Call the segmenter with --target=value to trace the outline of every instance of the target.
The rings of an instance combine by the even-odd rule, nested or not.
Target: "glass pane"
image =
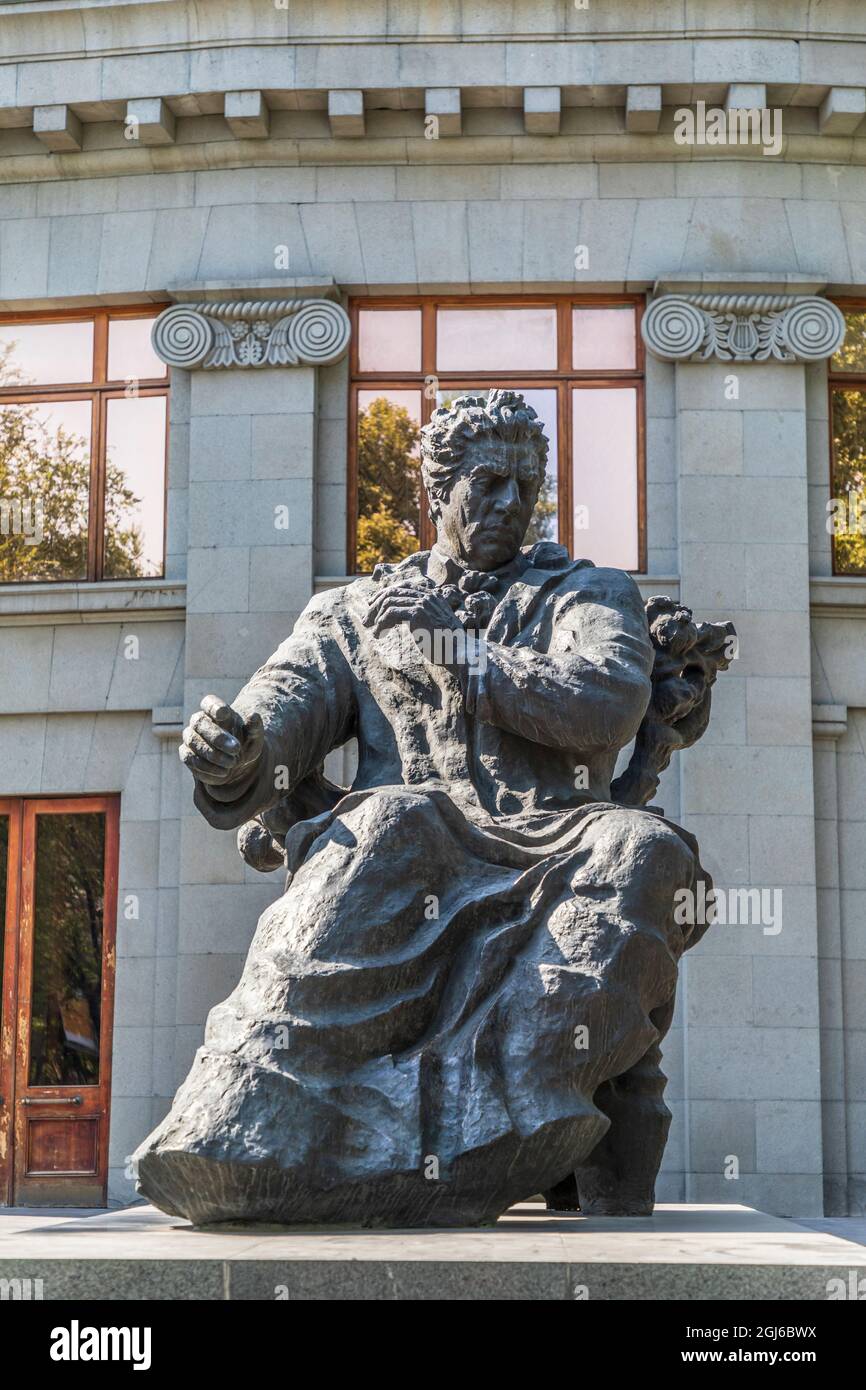
[[[866,574],[866,391],[852,390],[833,390],[832,402],[833,458],[834,462],[832,507],[828,510],[828,526],[831,531],[836,572],[842,574]]]
[[[9,815],[0,815],[0,1038],[3,1032],[3,1007],[5,994],[3,989],[4,977],[4,962],[6,911],[6,902],[8,875],[9,829]]]
[[[87,400],[0,405],[0,582],[75,579],[86,578],[91,438],[91,402]]]
[[[36,820],[36,846],[29,1086],[98,1085],[99,1066],[103,940],[105,813],[78,813],[40,814]]]
[[[360,310],[358,325],[359,371],[396,371],[400,372],[421,371],[421,309],[401,310]]]
[[[554,306],[533,308],[439,309],[437,313],[437,366],[439,370],[493,372],[501,370],[518,371],[555,369],[557,364],[556,312]]]
[[[847,327],[846,337],[840,349],[831,359],[831,371],[866,371],[866,311],[846,311],[845,316]]]
[[[151,346],[151,332],[155,317],[151,316],[146,318],[111,320],[109,324],[108,347],[108,379],[112,381],[125,381],[164,378],[167,370],[165,365],[156,355]]]
[[[631,306],[605,308],[573,308],[572,313],[572,366],[576,370],[607,369],[634,369],[636,362],[635,312]]]
[[[630,387],[611,389],[586,388],[573,390],[573,440],[574,553],[576,558],[588,558],[598,565],[634,570],[638,568],[638,502],[636,389]]]
[[[557,394],[555,389],[542,389],[520,388],[520,392],[527,404],[534,409],[544,427],[549,443],[546,475],[523,544],[527,546],[542,540],[558,541],[558,439]],[[443,388],[437,394],[437,405],[449,405],[456,397],[467,394],[488,396],[492,388],[461,385],[459,387]]]
[[[420,549],[420,459],[418,446],[421,416],[421,390],[359,391],[357,452],[358,470],[357,569],[359,573],[370,572],[378,561],[395,562]]]
[[[164,549],[166,419],[166,396],[139,397],[110,398],[107,403],[105,545],[104,574],[105,578],[122,578],[157,576],[163,573]]]
[[[5,387],[19,385],[91,382],[93,375],[93,322],[65,321],[56,323],[0,324],[0,385]]]

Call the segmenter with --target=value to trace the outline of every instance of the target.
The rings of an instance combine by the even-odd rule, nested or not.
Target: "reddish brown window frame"
[[[32,402],[91,401],[91,450],[86,574],[78,579],[0,580],[0,587],[15,587],[23,584],[44,583],[104,582],[104,514],[107,404],[110,399],[124,397],[128,379],[112,380],[108,378],[108,326],[110,320],[156,317],[167,305],[144,304],[0,315],[0,326],[40,323],[93,322],[93,366],[91,382],[0,387],[0,406]],[[164,377],[138,380],[137,387],[138,396],[169,396],[170,382],[168,370]],[[160,573],[147,578],[161,578],[165,576],[166,492],[164,487],[163,552]],[[169,408],[166,403],[166,463],[168,455]]]
[[[559,541],[574,555],[572,473],[572,435],[571,388],[578,387],[604,388],[632,384],[636,392],[637,430],[638,563],[637,574],[646,573],[645,349],[639,328],[645,301],[640,295],[619,294],[603,295],[552,294],[530,295],[373,296],[350,299],[349,310],[352,326],[350,357],[350,396],[348,417],[347,573],[356,574],[358,391],[418,388],[421,393],[422,424],[426,424],[435,408],[435,401],[427,399],[424,392],[425,378],[436,377],[443,389],[480,386],[513,388],[530,387],[556,389],[558,405],[558,457],[557,464]],[[436,308],[472,308],[495,307],[526,308],[555,306],[557,311],[557,366],[555,370],[512,372],[438,372],[436,368]],[[422,311],[421,371],[408,372],[360,372],[358,360],[358,316],[361,309],[394,309],[420,307]],[[572,342],[571,307],[601,308],[628,305],[635,309],[636,352],[634,369],[576,370],[571,365]],[[435,538],[422,487],[420,534],[421,549],[428,549]]]
[[[833,424],[834,411],[833,406],[834,393],[842,389],[857,390],[866,395],[866,371],[854,372],[834,371],[831,358],[828,363],[828,459],[829,463],[828,500],[836,496],[835,486],[836,472],[835,447]],[[837,550],[834,536],[831,532],[830,536],[832,575],[850,578],[866,578],[863,572],[840,568],[837,563]],[[833,301],[844,314],[851,311],[858,312],[866,312],[866,300],[844,298]]]

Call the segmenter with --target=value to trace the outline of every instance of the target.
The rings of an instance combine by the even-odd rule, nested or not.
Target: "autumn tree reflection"
[[[95,1085],[99,1081],[99,1066],[104,895],[105,821],[104,812],[73,814],[44,814],[37,817],[30,1065],[30,1086]]]

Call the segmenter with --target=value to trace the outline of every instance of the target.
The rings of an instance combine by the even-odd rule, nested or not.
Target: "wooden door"
[[[119,799],[104,797],[24,800],[11,807],[7,881],[7,923],[4,980],[4,1039],[12,1000],[16,1022],[8,1060],[4,1049],[4,1118],[13,1131],[5,1166],[7,1188],[15,1205],[103,1206],[106,1196],[110,1092]],[[8,884],[13,878],[17,886],[10,898]]]
[[[17,1005],[16,976],[18,929],[18,892],[20,868],[20,842],[21,802],[0,798],[0,1204],[10,1204],[12,1195],[15,1052],[15,1021]]]

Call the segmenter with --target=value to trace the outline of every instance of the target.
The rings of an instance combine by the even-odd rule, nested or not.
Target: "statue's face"
[[[542,474],[537,452],[531,444],[506,442],[494,436],[485,436],[466,445],[461,471],[452,481],[447,501],[440,502],[436,520],[439,541],[448,552],[471,568],[484,571],[495,569],[514,558],[522,544],[538,495]]]

